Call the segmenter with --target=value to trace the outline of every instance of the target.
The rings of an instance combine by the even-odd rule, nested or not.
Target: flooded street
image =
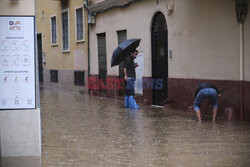
[[[123,101],[106,98],[96,97],[91,97],[87,95],[82,95],[70,92],[60,92],[57,90],[50,90],[46,89],[41,92],[42,126],[42,167],[53,166],[137,166],[240,166],[244,167],[250,165],[250,124],[217,121],[217,124],[213,124],[209,121],[205,121],[200,124],[193,120],[191,116],[185,113],[176,111],[165,111],[160,108],[144,107],[139,110],[132,110],[123,108]]]
[[[237,122],[223,122],[219,119],[215,125],[209,121],[205,121],[200,124],[192,119],[194,117],[186,113],[173,110],[169,111],[154,107],[143,107],[138,110],[125,109],[121,100],[97,97],[93,97],[76,93],[53,89],[45,89],[40,91],[41,97],[42,137],[42,167],[69,167],[73,166],[77,167],[94,166],[166,166],[221,166],[240,166],[245,167],[250,165],[250,124]]]

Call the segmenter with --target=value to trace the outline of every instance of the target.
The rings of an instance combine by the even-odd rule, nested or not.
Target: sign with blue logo
[[[0,16],[0,79],[1,77],[0,86],[0,109],[34,109],[36,106],[36,94],[35,69],[35,39],[34,16],[21,17],[23,16]]]

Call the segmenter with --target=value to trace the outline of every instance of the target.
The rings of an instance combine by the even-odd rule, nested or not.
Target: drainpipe
[[[90,39],[89,35],[90,33],[89,32],[90,26],[88,22],[87,27],[87,44],[88,58],[88,77],[89,79],[90,75],[90,43],[89,39]],[[90,0],[85,0],[83,7],[84,5],[84,7],[87,11],[88,16],[89,16],[89,12],[87,8],[89,4],[88,1]],[[88,88],[88,92],[90,95],[90,91]],[[88,80],[87,78],[87,82],[89,81]],[[89,83],[86,84],[89,85],[87,84]]]
[[[89,29],[90,31],[90,26],[88,23],[88,31],[87,29],[88,33],[88,50],[87,48],[88,52],[88,79],[90,76],[90,36]],[[90,94],[90,90],[88,90],[89,92]]]
[[[245,19],[247,15],[248,9],[248,0],[236,0],[236,12],[237,20],[239,23],[239,50],[240,68],[240,120],[243,120],[244,118],[244,82],[244,46],[243,29],[243,24]]]
[[[244,53],[243,42],[244,44],[243,37],[243,25],[241,22],[239,25],[239,48],[240,64],[240,120],[243,120],[244,103],[244,94],[243,96],[244,90]]]

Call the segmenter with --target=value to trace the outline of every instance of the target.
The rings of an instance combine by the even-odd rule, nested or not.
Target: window
[[[56,70],[50,70],[50,81],[53,82],[58,83],[58,71]]]
[[[76,40],[79,41],[83,41],[84,39],[84,31],[83,22],[84,24],[83,17],[83,9],[82,7],[77,9],[76,10]]]
[[[52,16],[51,19],[51,42],[53,45],[57,44],[57,27],[56,20],[56,16]]]
[[[107,60],[106,56],[107,58],[106,49],[106,34],[104,33],[100,34],[97,34],[97,38],[98,52],[98,63],[99,75],[99,79],[100,79],[105,83],[106,83],[107,71]],[[100,88],[100,93],[106,93],[106,89],[104,89]]]
[[[69,51],[69,17],[68,10],[64,11],[62,13],[62,47],[63,51]]]
[[[84,71],[74,71],[74,81],[75,85],[84,86],[85,85],[84,82],[85,84],[85,80],[84,77],[85,79],[85,75]]]

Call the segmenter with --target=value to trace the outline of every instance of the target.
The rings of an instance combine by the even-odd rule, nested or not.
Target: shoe
[[[129,108],[132,109],[139,109],[139,107],[136,102],[134,98],[134,96],[129,96]]]

